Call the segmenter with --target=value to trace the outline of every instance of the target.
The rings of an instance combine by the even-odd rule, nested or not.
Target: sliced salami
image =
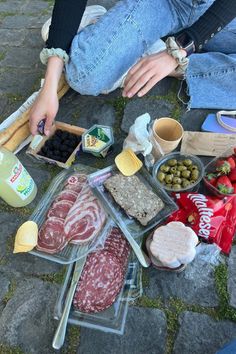
[[[64,200],[60,200],[62,201],[55,201],[50,208],[47,214],[47,217],[55,217],[60,218],[64,220],[66,217],[69,211],[73,205],[74,203],[70,201]]]
[[[65,201],[65,200],[69,201],[73,203],[75,202],[78,196],[78,193],[72,190],[64,190],[62,191],[61,191],[55,199],[55,202],[61,201]]]
[[[122,287],[124,279],[124,274],[121,266],[117,258],[109,252],[103,250],[89,255],[77,286],[73,301],[74,308],[87,313],[94,313],[102,311],[110,307],[115,301]]]
[[[38,250],[53,254],[59,252],[67,245],[68,241],[68,240],[64,232],[64,224],[62,219],[54,217],[49,217],[44,223],[41,227],[39,231],[37,248]]]
[[[87,176],[83,174],[74,174],[67,179],[65,183],[65,190],[72,190],[78,193],[80,193],[83,187],[87,182]]]
[[[127,262],[130,252],[130,246],[128,242],[123,235],[119,228],[115,227],[113,227],[105,242],[104,246],[104,250],[105,250],[115,255],[119,260],[121,264],[123,264]]]

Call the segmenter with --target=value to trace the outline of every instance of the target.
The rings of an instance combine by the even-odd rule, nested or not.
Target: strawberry
[[[234,192],[232,193],[236,194],[236,183],[233,183],[232,185],[234,189]]]
[[[220,176],[217,180],[216,185],[217,189],[222,193],[226,194],[230,194],[234,192],[234,189],[229,178],[226,176]]]
[[[230,172],[231,168],[230,163],[228,161],[224,160],[218,160],[216,163],[216,171],[219,172],[221,173],[219,174],[228,174]]]
[[[234,168],[229,174],[228,176],[231,182],[236,182],[236,168]]]
[[[217,175],[213,173],[208,173],[206,176],[207,181],[214,186],[216,183],[217,179]]]
[[[235,160],[233,156],[231,156],[227,158],[227,162],[230,164],[231,170],[235,168],[236,167]]]

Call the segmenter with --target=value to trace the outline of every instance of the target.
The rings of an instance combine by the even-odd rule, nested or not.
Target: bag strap
[[[225,111],[223,110],[218,112],[217,111],[216,116],[217,122],[224,128],[232,132],[235,132],[236,134],[236,127],[234,127],[230,125],[225,123],[222,119],[222,115],[232,116],[232,118],[236,119],[236,111]]]

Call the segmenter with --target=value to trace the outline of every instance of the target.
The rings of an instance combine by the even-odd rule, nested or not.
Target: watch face
[[[182,49],[186,50],[187,54],[188,55],[189,55],[195,51],[195,48],[194,43],[191,37],[186,33],[182,33],[176,37],[176,42]]]
[[[194,42],[193,41],[187,34],[183,33],[181,34],[178,36],[177,36],[176,40],[177,44],[178,44],[183,48],[190,46],[188,45]]]

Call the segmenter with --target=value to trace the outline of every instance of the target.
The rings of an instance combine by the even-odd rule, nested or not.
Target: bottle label
[[[29,174],[20,162],[17,162],[13,168],[10,176],[6,181],[9,186],[13,189],[22,200],[24,200],[28,198],[32,192],[35,185],[33,180]]]

